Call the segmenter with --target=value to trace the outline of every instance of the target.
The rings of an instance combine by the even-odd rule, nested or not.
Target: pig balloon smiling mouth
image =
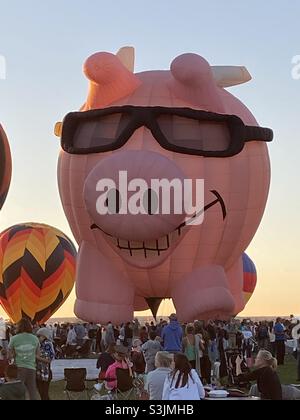
[[[222,213],[223,221],[226,217],[226,207],[224,201],[221,196],[217,191],[214,190],[210,192],[215,195],[216,199],[202,209],[180,225],[175,231],[171,232],[164,237],[151,241],[148,243],[144,241],[140,242],[133,242],[124,238],[123,239],[115,237],[102,229],[94,223],[91,227],[92,230],[99,230],[109,238],[109,243],[118,250],[122,252],[119,254],[123,257],[129,256],[132,257],[141,257],[147,259],[147,258],[160,257],[167,258],[168,254],[165,253],[178,244],[179,238],[183,236],[185,232],[185,228],[190,226],[196,218],[200,216],[214,206],[220,204]],[[135,265],[135,261],[127,258],[127,261],[134,265]],[[139,263],[137,259],[136,264],[139,267]],[[127,251],[125,255],[123,251]]]
[[[89,82],[89,91],[85,102],[80,111],[67,114],[62,123],[56,124],[56,133],[61,139],[61,150],[58,166],[58,183],[62,204],[73,234],[79,246],[76,275],[76,295],[75,314],[82,320],[104,324],[110,321],[117,325],[133,319],[135,311],[151,309],[155,314],[162,299],[172,298],[180,322],[210,319],[226,319],[243,311],[254,285],[244,294],[243,254],[253,239],[264,213],[270,186],[270,165],[267,143],[273,140],[273,130],[260,126],[249,109],[225,88],[250,82],[251,76],[244,66],[212,66],[200,55],[190,53],[181,55],[173,60],[169,69],[134,72],[135,49],[125,46],[116,55],[102,51],[89,57],[84,64],[84,73]],[[196,210],[170,213],[149,211],[142,214],[116,212],[112,214],[98,213],[97,206],[99,196],[98,183],[108,179],[118,185],[118,173],[126,172],[129,184],[140,178],[149,186],[153,179],[172,181],[204,180],[202,199]],[[203,218],[201,223],[193,223],[198,217]],[[134,189],[128,189],[132,197]]]

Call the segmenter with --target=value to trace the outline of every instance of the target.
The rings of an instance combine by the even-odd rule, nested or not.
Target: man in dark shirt
[[[285,341],[286,339],[285,328],[282,322],[281,318],[277,318],[275,326],[274,325],[275,340],[276,358],[277,356],[278,365],[282,365],[284,364],[285,352]]]

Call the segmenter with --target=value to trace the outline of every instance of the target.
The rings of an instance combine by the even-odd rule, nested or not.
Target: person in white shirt
[[[160,351],[156,353],[155,360],[155,365],[156,369],[148,373],[146,378],[145,389],[149,395],[149,400],[157,400],[161,401],[163,392],[164,385],[166,378],[171,372],[171,365],[173,361],[173,355],[164,351]]]
[[[270,323],[269,328],[269,337],[270,347],[270,351],[274,357],[276,352],[275,345],[275,338],[276,338],[273,327],[273,323]]]
[[[66,344],[70,346],[75,346],[77,343],[77,335],[73,325],[71,325],[69,329],[67,337],[67,341]]]
[[[178,353],[174,355],[173,370],[166,378],[164,385],[162,400],[186,400],[191,401],[196,400],[200,400],[205,398],[205,391],[203,387],[202,383],[196,371],[193,369],[191,367],[187,357],[184,354]]]

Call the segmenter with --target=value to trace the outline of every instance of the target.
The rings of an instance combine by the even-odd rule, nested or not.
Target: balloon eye
[[[119,214],[121,206],[121,196],[120,192],[116,189],[109,190],[105,204],[106,207],[108,208],[109,214]]]

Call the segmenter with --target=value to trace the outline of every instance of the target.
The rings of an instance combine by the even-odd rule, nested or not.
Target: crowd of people
[[[117,369],[122,369],[135,378],[142,378],[147,396],[150,400],[203,399],[205,395],[204,386],[209,385],[213,387],[220,384],[232,374],[234,384],[255,380],[262,397],[266,399],[281,399],[281,387],[276,371],[277,364],[282,365],[285,359],[285,341],[292,338],[292,330],[299,322],[292,316],[287,320],[278,319],[274,322],[257,322],[233,319],[226,322],[211,320],[207,322],[199,321],[189,324],[180,324],[175,313],[167,320],[162,319],[157,323],[152,322],[142,325],[138,319],[116,327],[111,322],[104,326],[93,324],[52,324],[32,327],[29,321],[24,318],[17,326],[7,325],[0,335],[0,378],[6,378],[0,386],[0,399],[24,399],[26,390],[31,400],[49,400],[49,387],[52,379],[51,364],[55,358],[98,356],[99,380],[109,392],[115,392],[118,388]],[[294,353],[298,358],[298,382],[300,379],[300,340],[295,340]],[[234,367],[231,365],[234,357]]]

